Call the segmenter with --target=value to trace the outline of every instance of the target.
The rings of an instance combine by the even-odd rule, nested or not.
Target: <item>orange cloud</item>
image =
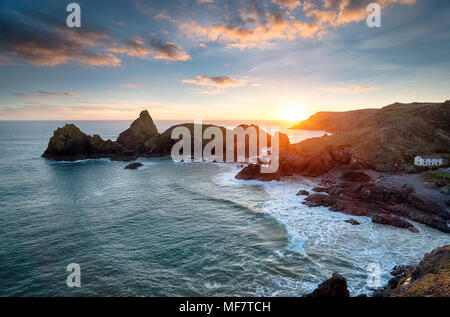
[[[301,5],[300,1],[298,0],[272,0],[272,2],[278,5],[283,8],[287,8],[291,10],[293,10]]]
[[[301,9],[304,15],[308,20],[303,20],[291,11],[300,6],[300,2],[291,0],[272,0],[279,8],[288,10],[280,10],[273,7],[263,7],[254,1],[251,6],[232,10],[221,22],[207,23],[201,24],[195,20],[186,21],[177,23],[180,31],[192,40],[217,42],[221,42],[228,47],[251,48],[266,45],[275,40],[291,40],[299,38],[315,38],[319,39],[331,29],[349,23],[363,21],[369,14],[366,9],[371,0],[305,0]],[[417,0],[378,0],[378,4],[383,7],[393,4],[413,4]]]
[[[160,40],[154,39],[147,40],[141,37],[134,37],[124,42],[124,44],[120,46],[114,46],[107,49],[108,51],[119,54],[125,54],[131,57],[134,57],[142,59],[156,59],[172,61],[185,61],[190,59],[190,55],[174,43],[170,42],[165,42]],[[148,43],[149,47],[146,47]]]

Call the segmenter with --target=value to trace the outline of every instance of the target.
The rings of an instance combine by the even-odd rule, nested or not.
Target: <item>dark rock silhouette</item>
[[[122,144],[126,149],[133,150],[143,150],[146,142],[150,140],[154,137],[158,135],[158,130],[147,110],[143,110],[140,114],[139,118],[134,121],[130,126],[130,128],[121,133],[117,139],[117,143]]]
[[[123,168],[125,169],[138,169],[138,168],[143,166],[143,164],[138,162],[137,163],[133,163],[128,165]]]
[[[309,192],[305,190],[300,190],[297,194],[297,196],[308,196],[309,194]]]
[[[345,278],[340,275],[334,272],[331,278],[323,282],[311,293],[306,295],[306,297],[350,297],[349,292],[347,288],[347,284]]]
[[[353,219],[348,219],[346,220],[345,221],[345,222],[350,224],[353,225],[360,225],[360,224],[357,220]]]
[[[47,149],[42,156],[46,158],[58,161],[72,161],[93,158],[101,158],[110,157],[118,154],[123,151],[123,147],[119,144],[110,140],[104,141],[99,135],[89,136],[82,132],[79,128],[72,124],[66,124],[65,126],[54,131],[54,135],[50,139]]]
[[[245,180],[254,180],[265,181],[280,180],[280,174],[279,172],[273,173],[261,173],[261,165],[257,164],[249,164],[249,165],[242,169],[235,177],[236,179]]]

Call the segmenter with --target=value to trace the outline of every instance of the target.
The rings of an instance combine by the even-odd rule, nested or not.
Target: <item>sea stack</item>
[[[154,137],[158,135],[158,130],[147,110],[143,110],[140,114],[139,118],[134,121],[130,126],[130,128],[121,133],[116,142],[122,145],[127,149],[130,150],[143,150],[145,147],[145,143],[150,140]]]

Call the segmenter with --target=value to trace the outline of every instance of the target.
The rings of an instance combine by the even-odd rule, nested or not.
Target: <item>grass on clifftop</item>
[[[427,181],[429,182],[433,182],[434,183],[440,187],[449,186],[450,184],[450,173],[445,171],[429,171],[422,173],[422,178]]]

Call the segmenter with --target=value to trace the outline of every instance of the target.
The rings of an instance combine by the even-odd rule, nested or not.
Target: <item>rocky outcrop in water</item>
[[[130,150],[136,150],[141,151],[145,148],[145,143],[153,138],[158,135],[158,130],[147,110],[143,110],[140,114],[139,118],[134,121],[131,125],[130,128],[121,133],[116,142],[122,145],[127,149]]]
[[[331,278],[323,282],[311,293],[305,296],[308,297],[350,297],[347,287],[346,279],[340,275],[336,273],[334,273]]]
[[[306,197],[303,203],[311,207],[316,207],[320,206],[329,207],[331,211],[340,212],[351,215],[370,217],[374,223],[384,224],[408,229],[414,233],[419,231],[409,222],[402,218],[406,218],[429,226],[445,232],[450,232],[450,228],[448,225],[450,221],[450,215],[449,211],[434,203],[418,196],[414,192],[401,190],[389,189],[380,184],[369,182],[356,182],[338,181],[320,189],[320,193],[315,193]]]
[[[276,173],[261,175],[257,171],[253,166],[248,166],[237,175],[236,178],[262,180],[262,178],[267,181],[274,180],[278,180],[282,177],[287,176],[291,176],[295,174],[300,175],[314,177],[320,176],[344,164],[348,163],[348,158],[351,152],[351,147],[343,146],[338,147],[330,146],[314,153],[306,153],[299,152],[292,148],[292,146],[288,146],[284,148],[280,148],[279,155],[279,169]],[[246,178],[240,178],[244,176]]]
[[[65,126],[54,131],[54,135],[50,139],[47,149],[42,156],[46,158],[58,161],[72,161],[93,158],[99,158],[112,157],[120,154],[124,151],[123,146],[110,140],[104,141],[99,135],[89,136],[82,132],[79,128],[72,124],[66,124]]]
[[[262,173],[261,170],[261,165],[259,164],[249,164],[249,165],[243,168],[235,177],[236,179],[245,180],[271,181],[276,180],[280,180],[281,178],[279,171],[276,173]]]
[[[394,277],[389,280],[388,284],[382,288],[375,291],[371,296],[378,297],[450,297],[450,245],[446,245],[435,249],[429,253],[427,253],[419,264],[414,266],[396,266],[391,273]]]
[[[138,162],[137,163],[133,163],[128,165],[123,168],[125,169],[133,169],[133,170],[143,166],[143,164]]]
[[[104,141],[99,135],[90,136],[84,133],[72,123],[56,130],[48,145],[48,147],[42,156],[46,158],[59,161],[64,160],[73,161],[90,158],[108,158],[119,161],[130,161],[135,160],[139,157],[154,157],[171,155],[172,146],[182,138],[172,139],[172,133],[175,128],[183,128],[189,130],[191,141],[191,154],[194,155],[194,149],[195,125],[191,123],[182,124],[171,127],[161,134],[159,134],[155,125],[147,110],[143,110],[140,114],[139,118],[132,123],[129,128],[120,134],[116,142],[110,140]],[[221,149],[223,153],[223,157],[217,157],[216,161],[226,161],[226,154],[234,151],[234,162],[244,162],[250,155],[250,145],[255,146],[259,155],[259,150],[258,145],[261,137],[267,138],[267,145],[271,145],[271,136],[262,130],[260,135],[257,133],[256,144],[245,134],[245,152],[243,157],[238,157],[237,145],[238,141],[236,137],[232,138],[227,144],[227,134],[234,132],[223,127],[207,124],[203,124],[201,132],[201,138],[208,128],[214,128],[219,129],[223,137],[223,148]],[[281,146],[289,146],[289,141],[287,136],[280,132],[280,138]],[[260,129],[257,125],[244,125],[240,126],[245,129],[254,128],[258,133]],[[202,139],[202,151],[212,139]],[[214,148],[212,154],[214,155],[219,149]],[[213,134],[214,141],[216,136]]]

